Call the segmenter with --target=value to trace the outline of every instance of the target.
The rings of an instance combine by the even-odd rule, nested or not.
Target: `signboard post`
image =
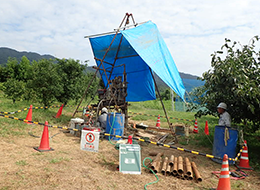
[[[119,167],[119,171],[126,174],[141,174],[141,160],[140,145],[136,144],[120,144],[119,150],[120,155],[119,160],[120,164]]]
[[[99,138],[100,132],[91,131],[87,130],[82,130],[81,139],[81,150],[84,150],[94,152],[98,152],[99,142]]]

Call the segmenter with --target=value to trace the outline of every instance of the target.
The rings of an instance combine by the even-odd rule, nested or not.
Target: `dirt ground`
[[[49,141],[50,146],[55,151],[45,152],[38,152],[32,147],[39,147],[41,138],[34,137],[29,134],[21,137],[3,138],[0,139],[0,157],[1,155],[0,164],[0,190],[15,189],[75,189],[112,190],[123,190],[144,189],[145,184],[156,181],[156,177],[146,169],[142,167],[141,175],[135,174],[123,174],[116,169],[119,163],[119,152],[108,140],[100,140],[99,145],[99,149],[97,153],[80,150],[80,138],[59,129],[49,128],[49,137],[53,136]],[[202,177],[202,182],[199,183],[194,180],[184,180],[171,176],[166,176],[158,173],[159,182],[147,186],[148,190],[172,189],[181,190],[204,189],[216,188],[218,184],[218,178],[211,171],[220,171],[221,165],[214,162],[203,156],[188,153],[165,147],[161,147],[151,144],[147,145],[141,145],[141,154],[142,160],[147,157],[154,158],[154,156],[148,155],[152,152],[163,152],[165,157],[170,155],[188,157],[190,161],[195,162]],[[254,171],[250,171],[248,178],[241,180],[230,180],[232,189],[250,189],[255,190],[260,189],[260,174]],[[42,130],[35,128],[32,132],[41,137]],[[173,146],[181,147],[180,143]],[[232,165],[229,170],[235,169]],[[183,148],[189,149],[189,146]]]

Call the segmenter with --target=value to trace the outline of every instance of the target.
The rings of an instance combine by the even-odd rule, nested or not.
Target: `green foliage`
[[[24,55],[19,62],[14,58],[9,57],[5,67],[0,66],[0,83],[1,81],[0,89],[4,91],[6,96],[14,101],[17,100],[37,101],[45,106],[48,106],[55,101],[67,104],[69,100],[73,100],[77,103],[85,91],[88,85],[90,85],[86,98],[95,97],[101,80],[93,74],[84,73],[86,66],[79,63],[79,62],[72,59],[66,60],[68,59],[42,59],[38,61],[32,61],[32,64]]]
[[[171,100],[171,94],[170,89],[165,89],[165,90],[162,94],[161,92],[161,96],[162,100]]]
[[[5,94],[8,98],[13,100],[13,102],[14,104],[16,100],[21,100],[23,97],[23,95],[25,91],[25,83],[23,81],[19,81],[13,78],[8,79],[6,82],[5,82],[3,86],[4,86],[3,90]]]
[[[50,106],[56,99],[56,97],[60,95],[63,91],[63,89],[61,85],[61,78],[58,74],[56,67],[52,60],[43,59],[39,61],[38,60],[38,64],[34,64],[33,67],[33,78],[30,82],[30,85],[35,92],[36,90],[37,94],[36,95],[39,102],[45,106]]]
[[[19,75],[18,71],[19,73],[18,68],[18,62],[16,58],[13,58],[9,57],[8,60],[6,67],[5,77],[7,81],[7,78],[17,78],[15,77]]]
[[[252,133],[259,129],[260,119],[259,121],[260,109],[260,61],[259,53],[255,49],[255,42],[259,40],[258,36],[254,36],[251,40],[249,45],[242,45],[234,41],[233,44],[229,39],[225,39],[225,44],[221,47],[221,51],[218,51],[212,54],[212,58],[211,65],[213,69],[204,73],[201,79],[205,81],[205,85],[197,89],[196,94],[201,105],[206,107],[208,109],[197,112],[197,116],[208,114],[212,115],[216,114],[216,106],[221,102],[225,102],[228,106],[228,111],[232,118],[233,122],[238,123],[242,122],[247,125],[246,130]],[[226,55],[222,55],[225,51]]]
[[[82,92],[82,87],[84,90],[82,83],[83,80],[84,82],[84,77],[83,72],[85,68],[85,66],[84,65],[80,65],[79,61],[76,61],[72,59],[67,60],[65,59],[58,59],[57,67],[57,71],[60,78],[61,85],[63,89],[63,91],[56,97],[58,101],[63,103],[66,104],[70,100],[78,99],[83,93]]]

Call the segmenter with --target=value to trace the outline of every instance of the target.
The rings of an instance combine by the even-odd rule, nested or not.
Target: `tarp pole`
[[[166,118],[170,129],[171,129],[170,125],[171,126],[169,119],[167,115],[167,113],[162,100],[158,87],[153,74],[151,68],[149,67],[151,73],[155,86],[156,89],[161,102],[165,115]]]

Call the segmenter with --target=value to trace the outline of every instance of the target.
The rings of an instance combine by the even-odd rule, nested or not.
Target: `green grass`
[[[61,157],[59,158],[54,158],[50,160],[50,163],[54,164],[59,163],[65,161],[70,161],[70,159],[68,158]]]

